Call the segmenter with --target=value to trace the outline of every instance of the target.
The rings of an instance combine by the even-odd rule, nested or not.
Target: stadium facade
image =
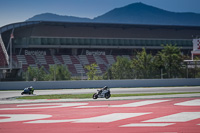
[[[75,76],[87,73],[83,66],[94,63],[98,64],[98,73],[101,74],[105,72],[109,66],[115,62],[117,56],[123,56],[131,59],[136,53],[138,51],[144,48],[150,53],[155,54],[163,48],[162,45],[171,44],[180,47],[183,54],[190,55],[193,48],[192,40],[200,35],[200,27],[196,26],[176,26],[154,25],[143,25],[121,24],[88,23],[57,22],[33,21],[35,22],[25,22],[10,24],[0,28],[0,56],[1,78],[7,70],[16,69],[19,71],[26,71],[28,66],[35,67],[39,67],[44,66],[48,73],[49,66],[55,64],[63,64],[67,66],[71,74]]]

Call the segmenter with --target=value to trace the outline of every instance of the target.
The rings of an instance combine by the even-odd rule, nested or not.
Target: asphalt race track
[[[52,103],[16,104],[0,104],[0,133],[36,133],[46,133],[44,132],[53,133],[99,133],[167,133],[199,133],[200,129],[200,98],[168,98],[164,99],[156,99],[134,100],[106,101],[97,101],[71,102]]]
[[[114,94],[130,94],[147,93],[167,93],[184,92],[200,92],[200,86],[193,86],[189,87],[161,87],[143,88],[111,88],[111,93]],[[96,92],[98,90],[96,89],[64,89],[46,90],[39,90],[35,89],[34,94],[39,95],[43,95],[60,94],[87,94],[91,93],[92,94]],[[0,91],[0,99],[2,99],[12,97],[16,97],[21,96],[21,92],[22,92],[24,88],[20,89],[22,90],[14,91]]]

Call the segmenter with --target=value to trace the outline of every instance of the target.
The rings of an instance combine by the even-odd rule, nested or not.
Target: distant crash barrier
[[[91,80],[67,81],[31,81],[7,82],[0,82],[0,90],[20,90],[26,88],[24,87],[33,86],[34,88],[35,89],[71,89],[90,88],[100,88],[104,86],[107,86],[111,88],[132,87],[164,87],[183,86],[200,86],[200,80],[199,78],[197,79],[146,79],[126,80]]]

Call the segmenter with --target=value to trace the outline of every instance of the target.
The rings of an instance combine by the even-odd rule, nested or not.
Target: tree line
[[[26,72],[25,74],[24,72],[24,79],[27,81],[48,81],[65,80],[71,80],[71,76],[70,72],[69,72],[67,67],[64,65],[51,65],[49,69],[49,73],[45,72],[45,70],[43,66],[39,68],[37,67],[28,67],[28,68]]]
[[[114,63],[110,69],[109,73],[107,73],[107,75],[111,76],[107,78],[120,79],[144,79],[165,78],[179,78],[183,77],[184,73],[182,73],[183,57],[179,48],[171,45],[167,45],[159,52],[156,55],[148,54],[144,48],[143,48],[141,52],[137,52],[136,57],[131,60],[126,59],[128,58],[118,57],[116,63]]]
[[[177,47],[172,45],[167,45],[162,47],[165,47],[155,55],[150,54],[152,53],[147,53],[145,49],[143,47],[142,51],[138,52],[132,60],[127,59],[129,58],[118,56],[116,62],[110,66],[104,74],[99,76],[97,70],[97,65],[96,63],[84,66],[84,67],[87,71],[86,76],[87,74],[88,80],[92,80],[105,79],[103,80],[112,79],[139,79],[172,78],[183,78],[190,77],[199,78],[200,76],[200,68],[195,67],[195,69],[187,69],[185,63],[184,65],[183,61],[185,57],[182,54],[180,48]],[[44,71],[44,67],[38,68],[34,68],[28,67],[28,69],[25,75],[26,80],[30,80],[34,79],[38,81],[42,81],[65,80],[73,80],[68,69],[65,65],[52,65],[54,66],[50,66],[48,74]]]

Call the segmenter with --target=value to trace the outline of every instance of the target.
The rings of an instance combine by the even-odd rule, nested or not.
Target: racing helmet
[[[109,87],[105,86],[104,85],[103,89],[107,89]]]

